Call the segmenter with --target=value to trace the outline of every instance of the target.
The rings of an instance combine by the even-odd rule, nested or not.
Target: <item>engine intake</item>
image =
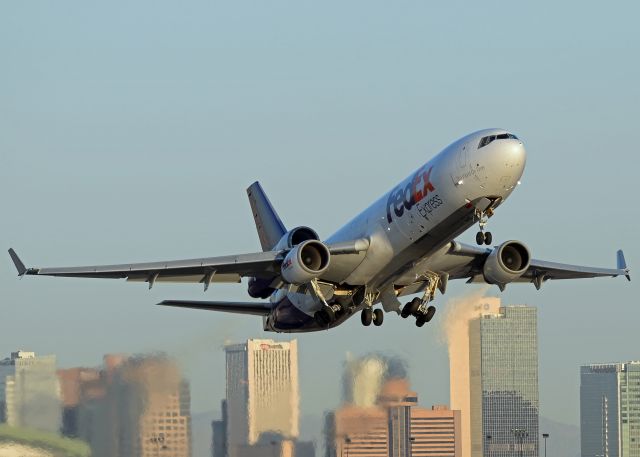
[[[504,285],[518,279],[525,273],[529,266],[531,258],[529,250],[522,242],[516,241],[507,241],[502,244],[493,250],[486,260],[483,269],[483,274],[486,282],[492,284]]]
[[[315,240],[307,240],[293,247],[286,256],[281,266],[281,274],[283,279],[288,283],[298,285],[304,284],[320,276],[328,268],[330,260],[330,253],[328,249],[322,242]]]

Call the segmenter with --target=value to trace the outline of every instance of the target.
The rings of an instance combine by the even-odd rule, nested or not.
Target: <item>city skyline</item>
[[[608,422],[603,420],[601,415],[590,422],[583,422],[583,443],[583,450],[585,445],[584,437],[593,435],[602,436],[606,435],[610,437],[610,451],[605,452],[609,457],[632,456],[634,451],[629,454],[629,449],[635,449],[633,440],[637,439],[638,427],[639,416],[638,409],[634,404],[640,396],[640,377],[638,377],[640,362],[628,362],[626,363],[615,363],[601,364],[595,363],[581,367],[582,378],[581,389],[583,393],[581,413],[583,417],[586,412],[584,392],[592,392],[593,388],[589,391],[584,391],[585,381],[585,374],[593,372],[595,377],[609,374],[613,376],[610,389],[612,393],[608,396],[612,402],[607,405],[609,413],[608,418],[610,425],[606,425],[606,431],[600,430],[598,435],[597,431],[597,426]],[[397,382],[406,382],[407,369],[409,368],[405,361],[385,355],[368,354],[360,358],[354,358],[347,355],[344,361],[344,378],[345,386],[355,383],[359,385],[367,381],[374,381],[372,389],[378,389],[378,393],[366,391],[366,394],[358,393],[352,390],[350,396],[343,397],[341,401],[352,409],[346,409],[347,416],[343,420],[354,420],[348,418],[355,412],[355,417],[363,413],[358,413],[358,408],[364,411],[371,410],[376,408],[375,404],[371,405],[369,401],[361,401],[364,399],[372,397],[377,399],[376,404],[380,401],[386,402],[398,400],[389,400],[398,396],[400,391],[408,393],[400,395],[401,397],[412,398],[407,405],[415,403],[417,398],[416,394],[407,390],[408,383],[404,385]],[[69,412],[69,408],[79,404],[79,395],[84,396],[88,394],[92,398],[99,398],[105,394],[100,392],[100,380],[106,373],[113,372],[121,366],[126,367],[123,362],[133,361],[131,367],[135,369],[138,360],[147,363],[146,361],[163,360],[156,357],[158,356],[139,356],[131,357],[124,355],[105,355],[104,360],[104,366],[106,371],[98,371],[95,369],[83,367],[75,368],[60,368],[54,377],[60,377],[62,398],[59,406],[64,406],[64,410],[62,428],[67,427],[67,421],[70,419],[72,424],[78,424],[87,421],[86,412],[79,420],[76,413],[75,419]],[[519,322],[518,313],[529,312],[535,317],[535,309],[523,306],[500,306],[498,312],[495,312],[495,308],[485,303],[476,305],[473,312],[478,313],[478,317],[472,318],[468,323],[471,327],[470,333],[471,337],[468,344],[472,344],[473,336],[479,330],[473,331],[473,327],[483,323],[492,324],[492,328],[497,329],[507,326],[520,335],[523,336],[527,334],[527,326],[535,325],[535,318],[531,322],[534,324],[525,324],[525,321]],[[517,342],[515,346],[509,342],[513,332],[508,331],[497,338],[504,340],[501,351],[505,350],[509,353],[518,354],[526,345],[526,339],[521,341]],[[282,451],[287,455],[294,455],[294,447],[303,453],[299,455],[307,455],[306,452],[313,452],[311,447],[306,450],[305,446],[312,446],[311,443],[294,442],[284,439]],[[252,344],[262,352],[266,349],[266,345],[270,348],[284,348],[283,342],[260,339],[249,340],[249,344]],[[13,360],[25,359],[30,360],[35,360],[36,354],[32,352],[23,350],[10,353]],[[260,454],[263,444],[256,442],[257,445],[246,447],[241,455],[247,452],[251,455],[254,453]],[[226,349],[233,351],[234,348],[241,349],[244,353],[247,348],[247,343],[243,344],[227,345]],[[544,429],[540,428],[538,433],[532,431],[531,435],[537,436],[539,441],[542,437],[542,433],[549,433],[549,428]],[[621,445],[625,448],[624,454],[615,450],[616,442],[619,438]],[[618,419],[624,423],[625,432],[621,425],[619,429],[616,423],[616,414],[623,414]],[[432,408],[435,411],[449,411],[449,407],[440,406]],[[459,427],[456,436],[459,441],[463,435]],[[104,440],[108,441],[107,437],[101,437],[98,441],[104,444]],[[456,420],[460,425],[460,411],[458,411]],[[273,436],[279,436],[283,438],[285,434],[276,432]],[[418,417],[422,417],[421,408],[417,408]],[[625,406],[621,402],[619,407],[617,398],[622,398]],[[268,360],[263,358],[253,356],[254,360]],[[76,432],[67,435],[76,437],[80,434]],[[500,435],[500,431],[494,430],[495,436]],[[8,358],[4,360],[5,365],[12,359]],[[189,409],[190,400],[187,400],[187,406],[184,407]],[[318,442],[316,442],[316,452],[319,452]],[[154,450],[153,445],[149,451],[153,455]],[[267,442],[265,449],[272,449]],[[624,373],[624,379],[616,377]],[[585,429],[586,426],[593,428],[595,425],[596,429]],[[592,384],[593,386],[604,385],[601,381],[600,384]],[[261,371],[262,375],[268,372],[263,369]],[[455,448],[459,449],[462,444],[457,444]],[[478,383],[471,380],[471,386]],[[356,446],[357,442],[354,437],[353,445]],[[147,370],[139,373],[152,373]],[[594,457],[601,454],[591,453]],[[527,431],[534,430],[530,426]],[[417,447],[417,441],[412,444]],[[603,447],[602,442],[597,447]],[[87,388],[81,386],[86,383]],[[394,385],[400,386],[398,387],[388,387]],[[264,383],[266,379],[258,382]],[[379,363],[371,363],[377,360]],[[164,430],[160,433],[164,436]],[[618,439],[614,437],[620,434]],[[273,384],[272,380],[267,383]],[[518,346],[523,346],[519,350]],[[91,408],[95,410],[95,405]],[[489,354],[488,357],[494,357]],[[428,433],[426,438],[429,439]],[[247,354],[251,354],[250,350]],[[50,358],[55,356],[47,356]],[[488,333],[486,338],[489,338]],[[507,322],[511,320],[514,322]],[[473,367],[474,363],[470,365]],[[491,339],[498,341],[494,338]]]

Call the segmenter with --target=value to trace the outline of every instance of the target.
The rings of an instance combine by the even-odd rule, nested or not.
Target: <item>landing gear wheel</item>
[[[476,235],[476,243],[479,245],[483,245],[485,242],[485,236],[483,232],[479,231]]]
[[[364,326],[370,326],[373,320],[373,312],[371,308],[366,308],[362,310],[361,315],[361,321]]]
[[[489,245],[492,243],[492,236],[491,232],[485,232],[484,235],[484,244]],[[478,243],[481,244],[483,243]]]
[[[425,323],[424,317],[421,316],[416,319],[416,326],[418,327],[422,327]]]
[[[401,313],[401,317],[405,318],[416,313],[421,303],[421,300],[417,297],[416,297],[405,305],[402,310]]]
[[[382,309],[375,309],[373,312],[373,324],[376,326],[380,326],[383,324],[384,318],[384,313]]]
[[[424,319],[425,322],[430,322],[435,314],[436,310],[437,309],[433,306],[429,306],[423,319]]]

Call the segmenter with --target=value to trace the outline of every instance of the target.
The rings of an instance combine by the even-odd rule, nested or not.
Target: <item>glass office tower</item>
[[[581,366],[580,405],[581,427],[581,456],[586,457],[640,457],[640,362],[596,364]]]
[[[508,306],[500,308],[499,313],[484,315],[470,322],[469,333],[471,448],[471,457],[538,457],[539,406],[538,399],[537,309],[529,306]]]

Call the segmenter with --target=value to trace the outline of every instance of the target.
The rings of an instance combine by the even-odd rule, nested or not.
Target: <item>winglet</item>
[[[629,268],[627,266],[623,251],[618,249],[617,254],[617,268],[620,270],[624,270],[625,272],[625,276],[629,282],[630,280]]]
[[[8,251],[11,258],[18,272],[19,276],[23,276],[27,271],[27,269],[14,250],[14,249],[10,248]]]

